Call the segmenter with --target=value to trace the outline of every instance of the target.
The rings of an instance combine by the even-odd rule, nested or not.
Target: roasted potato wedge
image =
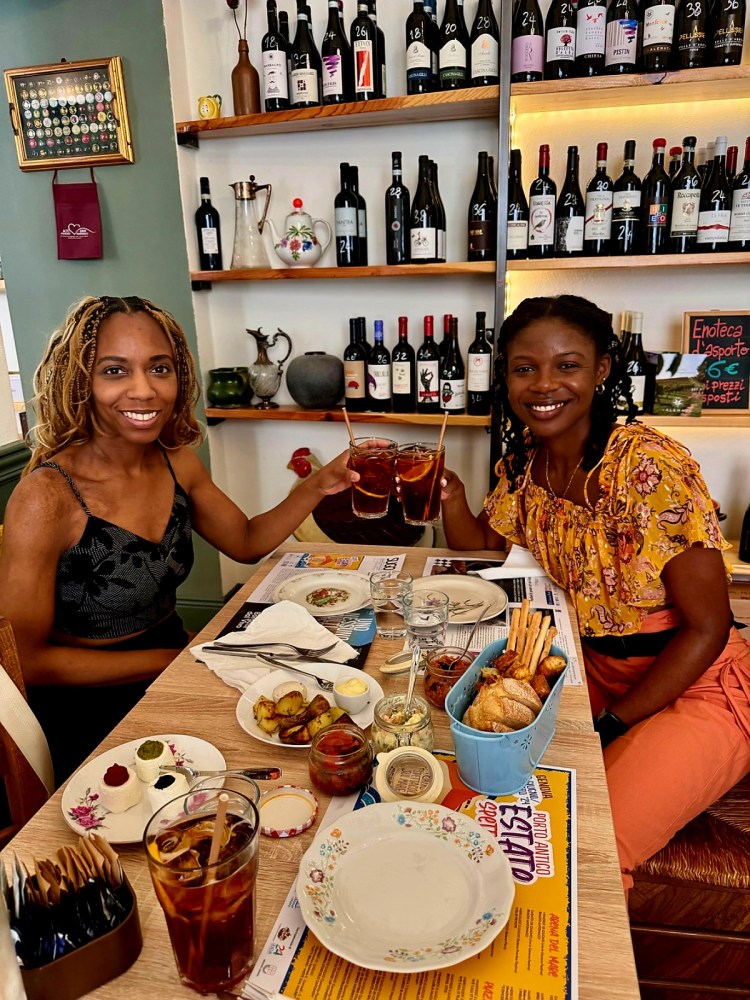
[[[254,702],[253,711],[256,720],[259,724],[261,719],[267,719],[276,715],[276,705],[274,701],[265,697],[261,696]]]
[[[310,702],[308,708],[310,709],[312,718],[317,717],[328,711],[331,707],[325,696],[319,694]]]
[[[305,703],[302,692],[298,690],[294,690],[289,692],[281,697],[276,703],[276,714],[282,716],[290,717],[298,714],[304,710]]]
[[[331,706],[325,712],[308,722],[307,726],[311,737],[315,736],[317,732],[331,725],[335,722],[339,721],[345,712],[337,706]]]
[[[272,735],[280,730],[281,726],[284,721],[284,717],[278,716],[273,716],[269,718],[261,718],[256,720],[259,728],[264,732]]]
[[[307,724],[279,730],[279,738],[282,743],[292,745],[301,745],[309,743],[311,739]]]

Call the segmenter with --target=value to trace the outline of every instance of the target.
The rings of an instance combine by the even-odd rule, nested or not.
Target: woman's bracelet
[[[594,722],[594,729],[600,736],[603,749],[627,731],[629,727],[622,719],[609,709],[605,708],[599,714]]]

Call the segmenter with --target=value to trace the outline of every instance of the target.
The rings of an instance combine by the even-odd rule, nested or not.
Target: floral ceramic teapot
[[[322,219],[312,219],[310,215],[302,211],[303,201],[297,197],[293,202],[294,211],[286,217],[285,232],[281,237],[271,220],[267,220],[271,230],[276,254],[287,267],[307,267],[315,265],[319,260],[331,241],[332,233],[330,225]],[[320,227],[326,234],[319,239],[315,232]]]

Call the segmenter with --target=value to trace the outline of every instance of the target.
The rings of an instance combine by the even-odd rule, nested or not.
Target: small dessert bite
[[[183,774],[165,774],[158,777],[148,785],[147,791],[150,807],[154,813],[166,802],[189,791],[189,783]]]
[[[135,751],[135,762],[136,774],[141,781],[148,784],[154,781],[159,775],[161,766],[174,764],[175,758],[168,744],[160,740],[154,739],[145,740]]]
[[[131,769],[115,762],[106,770],[99,787],[99,795],[102,806],[112,813],[123,813],[141,800],[141,787],[135,774]]]

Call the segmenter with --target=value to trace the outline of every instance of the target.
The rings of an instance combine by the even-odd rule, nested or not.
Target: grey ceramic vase
[[[296,403],[307,409],[325,409],[333,407],[340,401],[344,393],[344,372],[341,360],[324,352],[312,351],[293,359],[289,365],[286,374],[287,386],[290,394]]]

